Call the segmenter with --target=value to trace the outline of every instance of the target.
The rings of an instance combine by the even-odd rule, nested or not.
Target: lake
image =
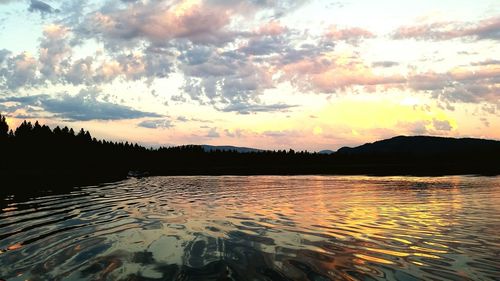
[[[252,176],[244,177],[222,176],[210,177],[194,176],[190,177],[154,177],[124,180],[120,182],[80,188],[65,194],[49,194],[27,199],[14,195],[1,198],[0,227],[0,278],[8,280],[147,280],[500,280],[500,177],[471,177],[459,176],[430,178],[422,177],[310,176]]]

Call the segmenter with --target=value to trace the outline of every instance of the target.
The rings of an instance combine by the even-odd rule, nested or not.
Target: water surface
[[[67,194],[42,196],[26,200],[14,195],[1,198],[0,225],[0,277],[9,280],[500,280],[500,177],[449,177],[427,178],[390,177],[270,176],[229,177],[155,177],[129,180],[97,187],[85,187]]]

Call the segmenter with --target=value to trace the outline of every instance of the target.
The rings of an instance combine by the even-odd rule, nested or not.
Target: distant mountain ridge
[[[372,143],[366,143],[362,145],[354,147],[342,147],[336,151],[327,149],[318,151],[315,153],[327,155],[351,155],[374,154],[382,155],[383,154],[437,154],[456,153],[490,151],[494,151],[500,149],[500,141],[474,138],[457,138],[429,136],[397,136],[389,139],[380,140]],[[217,151],[246,153],[259,152],[263,152],[268,150],[248,147],[242,147],[226,145],[200,145],[205,152],[213,152]]]
[[[235,151],[241,153],[261,152],[265,150],[263,150],[254,148],[245,147],[227,146],[221,146],[205,145],[201,145],[201,146],[205,152],[223,151],[226,152],[231,151]]]
[[[201,145],[201,146],[205,152],[223,151],[226,152],[235,151],[241,153],[245,153],[262,152],[267,151],[269,150],[246,147],[242,147],[225,145],[218,146],[214,145]],[[326,149],[327,150],[321,150],[316,153],[320,154],[331,154],[335,153],[335,151]]]
[[[398,136],[392,138],[364,144],[356,147],[342,147],[335,153],[341,155],[386,154],[410,154],[414,155],[423,154],[451,154],[456,153],[460,154],[467,153],[500,153],[500,141],[483,139],[469,138],[454,138],[427,136]]]

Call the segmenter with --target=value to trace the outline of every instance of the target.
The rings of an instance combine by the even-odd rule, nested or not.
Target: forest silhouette
[[[91,184],[122,179],[128,176],[161,175],[276,175],[309,174],[357,174],[380,175],[436,175],[467,174],[500,175],[500,142],[492,140],[443,138],[439,137],[397,137],[353,148],[342,148],[332,154],[324,154],[290,150],[239,152],[235,150],[213,150],[207,151],[200,145],[187,145],[171,147],[149,148],[127,142],[116,142],[96,139],[88,131],[81,129],[77,132],[67,127],[56,127],[52,129],[45,125],[24,121],[16,129],[10,129],[4,116],[0,115],[0,154],[2,158],[0,165],[0,175],[3,181],[11,184],[34,183],[38,186],[54,186],[59,182],[71,184]]]

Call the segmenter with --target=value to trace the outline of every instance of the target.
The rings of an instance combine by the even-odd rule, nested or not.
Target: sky
[[[358,145],[399,135],[425,135],[500,139],[500,2],[496,0],[422,0],[418,1],[372,0],[322,1],[318,0],[112,0],[102,1],[66,0],[0,0],[0,113],[6,116],[10,126],[15,127],[24,120],[39,121],[52,127],[59,125],[90,130],[94,137],[118,141],[130,141],[153,147],[189,144],[233,145],[269,149],[289,149],[314,151]]]

